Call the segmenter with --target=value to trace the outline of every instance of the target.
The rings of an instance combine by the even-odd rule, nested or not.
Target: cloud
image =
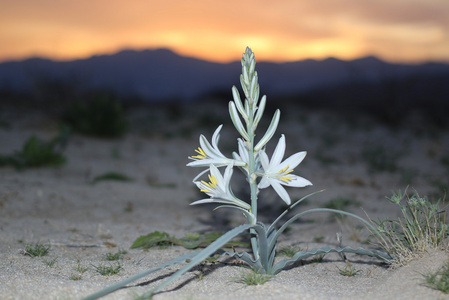
[[[45,0],[0,0],[2,8],[0,12],[0,43],[4,45],[0,51],[0,57],[28,55],[34,53],[62,57],[79,57],[104,52],[112,52],[124,47],[170,47],[183,54],[224,61],[238,59],[242,50],[248,43],[257,46],[262,59],[292,60],[308,57],[322,58],[329,56],[348,58],[370,54],[379,54],[385,58],[399,57],[399,49],[403,55],[416,60],[432,57],[449,60],[449,50],[446,42],[449,38],[449,0],[285,0],[239,0],[217,1],[193,0],[189,1],[171,0],[162,1],[140,0],[129,2],[118,0],[103,1],[99,0],[69,0],[65,1]],[[406,50],[412,46],[416,49]]]

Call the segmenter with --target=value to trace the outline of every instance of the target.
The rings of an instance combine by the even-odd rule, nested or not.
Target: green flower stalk
[[[242,58],[242,72],[240,79],[245,98],[243,103],[238,90],[234,85],[232,89],[233,101],[229,101],[229,111],[233,124],[241,136],[238,140],[238,154],[233,152],[233,158],[226,158],[218,148],[219,133],[223,125],[219,126],[213,135],[212,146],[202,134],[200,138],[200,147],[196,150],[197,155],[189,157],[194,161],[186,165],[193,167],[209,167],[193,180],[195,184],[204,192],[210,196],[210,200],[203,200],[197,201],[191,204],[216,202],[227,203],[226,207],[233,207],[244,211],[252,226],[257,223],[257,204],[259,191],[271,186],[285,203],[290,205],[292,200],[283,186],[304,187],[313,183],[292,173],[306,155],[306,152],[298,152],[282,162],[285,149],[285,136],[282,135],[270,161],[265,151],[265,146],[273,137],[278,125],[280,117],[280,111],[276,110],[270,125],[261,139],[255,144],[255,133],[263,114],[266,102],[265,94],[259,102],[259,91],[258,76],[255,70],[256,61],[254,55],[248,47]],[[231,173],[228,166],[235,166],[239,167],[247,177],[251,193],[250,206],[233,195],[229,187]],[[228,186],[226,195],[222,193],[218,196],[207,189],[204,181],[199,182],[194,180],[208,172],[217,186]],[[228,165],[225,177],[213,175],[218,174],[216,168]]]
[[[219,149],[218,144],[219,135],[222,125],[219,126],[213,135],[212,146],[202,134],[200,138],[200,147],[196,150],[197,155],[189,157],[194,161],[186,165],[193,167],[209,167],[195,178],[194,183],[211,198],[198,201],[191,204],[209,203],[213,202],[228,204],[220,207],[234,208],[242,211],[248,219],[250,225],[257,224],[257,209],[258,195],[260,190],[271,186],[285,203],[290,205],[292,200],[283,186],[304,187],[313,184],[308,180],[293,174],[294,169],[304,158],[307,152],[298,152],[281,163],[285,150],[285,137],[282,135],[270,161],[265,151],[265,146],[275,134],[280,118],[280,110],[276,111],[268,128],[262,138],[255,144],[255,133],[263,114],[266,102],[265,94],[259,103],[259,91],[258,76],[255,70],[255,56],[248,47],[241,60],[242,68],[242,73],[240,77],[241,86],[244,92],[245,98],[243,103],[238,90],[234,85],[232,89],[233,101],[229,101],[229,113],[234,126],[241,136],[238,140],[239,154],[234,153],[232,158],[225,157]],[[238,166],[247,177],[251,193],[250,206],[233,195],[229,186],[232,173],[228,166]],[[253,250],[255,257],[258,258],[257,235],[251,229]],[[210,183],[195,180],[209,171]],[[221,176],[216,168],[227,166],[226,172],[227,176]],[[215,187],[226,187],[227,192],[215,190]]]

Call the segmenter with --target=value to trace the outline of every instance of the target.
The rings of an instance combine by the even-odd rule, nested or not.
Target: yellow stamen
[[[287,166],[278,172],[278,174],[282,174],[283,173],[288,169],[289,165],[287,165]]]
[[[289,167],[289,165],[286,166],[286,167],[279,171],[277,176],[280,177],[280,175],[287,175],[294,171],[293,169],[286,172],[286,171]]]
[[[284,177],[280,177],[280,180],[285,182],[288,183],[292,180],[291,177],[287,176],[282,176]]]
[[[209,174],[209,178],[210,182],[208,183],[204,181],[201,181],[201,183],[202,183],[206,186],[212,189],[216,189],[217,185],[217,181],[215,177],[213,175]],[[203,192],[207,192],[211,193],[211,191],[209,190],[200,190]]]
[[[288,183],[293,179],[287,175],[294,171],[293,169],[288,171],[286,170],[290,167],[289,166],[288,164],[286,167],[280,170],[276,176],[278,178],[282,181]]]
[[[199,148],[194,151],[196,152],[200,155],[192,156],[192,158],[197,159],[206,159],[207,157],[207,156],[204,151],[203,151],[201,147],[197,147]]]

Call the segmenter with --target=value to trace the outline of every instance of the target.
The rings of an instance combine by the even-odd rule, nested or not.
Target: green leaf
[[[83,298],[83,300],[93,300],[102,297],[122,288],[131,283],[135,281],[159,270],[177,263],[181,263],[186,261],[198,255],[199,251],[195,251],[176,258],[170,261],[160,265],[154,268],[146,270],[117,283],[111,285],[95,293]]]
[[[255,260],[254,261],[253,256],[246,252],[241,253],[237,252],[222,252],[218,251],[221,255],[222,256],[226,256],[224,255],[231,257],[231,258],[236,257],[241,260],[245,262],[255,270],[264,270],[260,260]]]
[[[391,260],[392,257],[388,254],[380,251],[363,249],[363,248],[354,249],[350,247],[340,248],[331,248],[326,246],[318,249],[316,248],[309,251],[299,251],[291,258],[283,260],[276,264],[271,270],[270,274],[275,275],[281,271],[286,267],[300,260],[302,260],[312,256],[323,254],[327,254],[332,252],[343,253],[343,252],[348,253],[352,253],[360,255],[365,255],[370,256],[387,261]]]
[[[163,232],[155,231],[145,236],[141,236],[134,241],[130,248],[132,249],[135,248],[141,248],[148,249],[155,246],[166,246],[172,244],[172,238],[165,232]]]
[[[364,219],[354,214],[345,211],[333,209],[325,208],[316,208],[314,209],[310,209],[301,213],[295,215],[285,222],[279,229],[275,234],[271,240],[270,244],[270,248],[269,251],[271,252],[272,250],[276,245],[277,240],[282,233],[283,232],[284,232],[289,225],[298,219],[304,216],[312,213],[323,212],[327,212],[340,214],[349,216],[354,218],[360,221],[366,225],[371,231],[375,232],[376,229],[373,226],[373,225]]]
[[[234,238],[244,232],[250,229],[253,225],[245,224],[237,227],[229,231],[216,240],[206,248],[199,252],[196,256],[192,258],[190,262],[171,276],[165,281],[156,287],[150,292],[143,295],[143,297],[147,297],[151,296],[156,292],[164,288],[168,284],[172,282],[178,278],[208,257],[212,255],[216,252],[227,243]]]
[[[176,245],[181,246],[187,249],[191,249],[204,248],[208,246],[220,237],[223,233],[217,231],[205,233],[186,233],[186,237],[179,239],[173,236],[169,236],[169,234],[165,232],[155,231],[145,236],[141,236],[135,240],[131,247],[132,248],[139,248],[148,249],[153,247],[162,246],[162,247]],[[228,241],[224,246],[225,248],[240,247],[249,247],[249,243],[238,241]]]

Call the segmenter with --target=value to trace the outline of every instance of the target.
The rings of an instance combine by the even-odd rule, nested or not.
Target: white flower
[[[305,151],[294,154],[281,163],[286,148],[284,135],[282,135],[278,143],[270,161],[269,160],[267,155],[264,150],[261,150],[259,154],[261,164],[264,171],[262,174],[262,178],[258,185],[259,190],[260,189],[266,188],[271,185],[283,201],[290,205],[291,201],[290,197],[285,189],[282,185],[294,187],[302,187],[312,185],[312,183],[306,179],[296,175],[291,174],[296,166],[303,160],[306,154]]]
[[[236,166],[244,166],[245,162],[231,159],[224,156],[221,152],[218,147],[219,133],[223,125],[220,125],[215,131],[212,138],[212,146],[202,134],[199,139],[200,143],[200,147],[194,152],[197,152],[197,155],[188,158],[195,160],[187,164],[187,166],[196,167],[207,167],[212,164],[216,166],[227,166],[232,162]]]
[[[217,167],[212,164],[210,166],[209,182],[203,181],[193,181],[201,191],[207,194],[211,198],[199,200],[192,203],[191,205],[206,203],[219,203],[238,207],[249,212],[251,208],[250,205],[234,196],[231,189],[230,184],[230,180],[232,176],[233,170],[233,162],[226,167],[223,177]]]

